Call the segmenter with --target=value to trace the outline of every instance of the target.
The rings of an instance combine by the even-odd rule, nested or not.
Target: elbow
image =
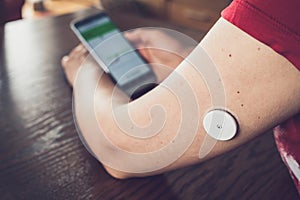
[[[144,168],[146,172],[146,165],[143,163],[138,162],[133,160],[129,160],[127,156],[122,152],[120,152],[114,148],[109,147],[107,146],[105,151],[106,151],[107,156],[108,154],[110,156],[106,157],[106,161],[102,160],[102,161],[99,159],[105,170],[109,175],[116,179],[122,180],[131,178],[140,177],[145,177],[150,175],[148,173],[138,172],[140,170]]]
[[[106,165],[103,165],[104,168],[107,173],[112,177],[119,180],[123,180],[133,178],[140,178],[150,176],[155,174],[149,173],[134,173],[126,172],[114,169]]]
[[[107,173],[111,176],[116,179],[123,180],[130,178],[133,178],[134,177],[133,174],[116,170],[108,166],[104,165],[103,165]]]

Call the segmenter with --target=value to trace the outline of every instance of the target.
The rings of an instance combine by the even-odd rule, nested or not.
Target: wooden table
[[[65,80],[60,64],[60,58],[79,42],[70,30],[68,25],[71,19],[79,15],[94,12],[94,9],[79,13],[53,18],[29,21],[18,21],[7,24],[4,29],[0,28],[0,43],[1,47],[0,62],[0,138],[0,199],[10,200],[15,199],[108,199],[206,199],[281,199],[293,200],[298,198],[296,190],[288,173],[277,152],[271,132],[265,134],[243,146],[231,152],[201,164],[153,177],[124,180],[120,181],[109,176],[102,167],[85,149],[81,143],[76,132],[72,116],[71,103],[71,90]],[[165,23],[139,18],[125,14],[121,16],[114,16],[115,21],[124,29],[146,25],[147,26],[163,25]],[[178,27],[176,28],[195,37],[202,37],[203,33],[198,33]]]

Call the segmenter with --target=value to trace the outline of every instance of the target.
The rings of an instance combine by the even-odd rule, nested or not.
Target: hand
[[[164,79],[171,73],[173,69],[177,67],[188,54],[192,51],[193,47],[184,47],[180,42],[161,31],[156,30],[144,29],[137,29],[137,30],[125,33],[125,37],[135,46],[146,60],[150,63],[157,76],[159,83]],[[84,46],[80,44],[71,51],[69,55],[63,57],[62,61],[62,65],[66,75],[69,84],[73,87],[76,76],[79,69],[86,59],[88,54],[88,52]],[[97,67],[96,62],[93,66]]]
[[[166,33],[162,31],[158,30],[145,29],[137,29],[133,31],[127,32],[125,33],[125,37],[135,46],[146,60],[150,63],[154,64],[158,64],[169,67],[173,69],[177,67],[188,54],[192,51],[193,47],[186,47],[177,40]]]
[[[63,57],[61,61],[62,66],[64,70],[66,77],[70,85],[73,87],[75,79],[81,65],[82,65],[86,58],[88,54],[88,52],[86,48],[81,44],[80,44],[71,51],[69,55]]]

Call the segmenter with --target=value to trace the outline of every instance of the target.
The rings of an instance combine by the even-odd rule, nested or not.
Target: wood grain
[[[60,64],[60,58],[79,42],[70,31],[68,24],[75,17],[96,11],[87,9],[87,11],[55,18],[12,22],[6,25],[5,29],[0,28],[0,43],[1,47],[0,62],[0,153],[0,199],[10,200],[19,199],[118,199],[169,199],[173,200],[188,199],[252,199],[293,200],[298,198],[297,192],[287,171],[280,158],[275,146],[271,132],[266,133],[245,145],[233,151],[201,164],[153,177],[125,180],[121,181],[110,177],[104,170],[99,162],[89,155],[81,143],[76,132],[72,116],[71,103],[71,90],[65,80]],[[121,26],[123,30],[141,26],[169,26],[173,25],[123,14],[122,17],[114,16],[115,21]],[[176,27],[179,31],[183,31],[199,40],[205,33]]]

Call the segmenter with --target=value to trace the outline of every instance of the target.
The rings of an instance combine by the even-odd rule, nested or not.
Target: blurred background
[[[214,21],[216,21],[220,15],[220,11],[230,3],[230,0],[0,0],[1,4],[0,11],[0,20],[2,25],[10,21],[21,19],[34,19],[52,16],[56,16],[74,12],[93,7],[106,10],[108,12],[130,12],[145,17],[158,18],[162,20],[171,21],[171,22],[182,26],[191,27],[195,29],[206,30],[210,28]]]

